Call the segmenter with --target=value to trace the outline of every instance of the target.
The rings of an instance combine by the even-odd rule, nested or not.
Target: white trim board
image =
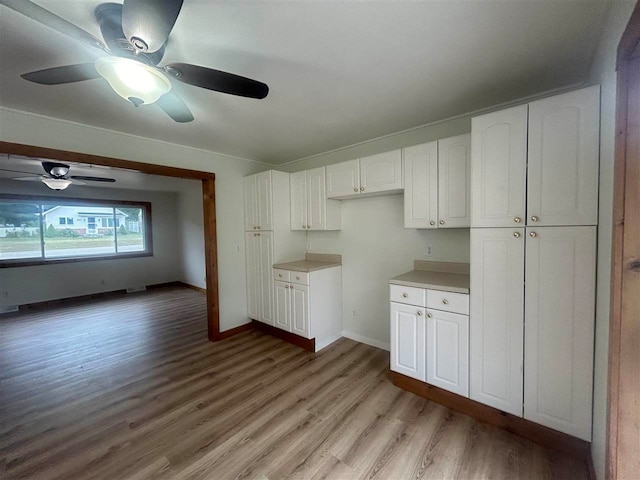
[[[352,332],[342,330],[342,336],[349,339],[368,345],[387,351],[390,351],[390,343],[384,342]]]

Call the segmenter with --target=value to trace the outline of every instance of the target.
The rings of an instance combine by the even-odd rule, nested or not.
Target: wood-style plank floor
[[[388,377],[389,353],[344,338],[316,355],[259,332],[247,332],[215,344],[207,342],[204,294],[186,288],[174,287],[68,304],[0,317],[0,477],[4,479],[268,479],[450,479],[544,479],[587,479],[587,468],[581,462],[444,408],[393,386]]]

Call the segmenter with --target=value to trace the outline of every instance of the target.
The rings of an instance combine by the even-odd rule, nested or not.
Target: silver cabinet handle
[[[358,188],[356,187],[354,187],[354,192],[358,192]]]
[[[435,225],[435,221],[430,221],[430,223],[429,221],[430,225],[433,225],[431,226]]]
[[[536,222],[539,220],[539,217],[538,217],[534,215],[532,216],[531,217],[531,221]]]
[[[440,220],[439,223],[440,225],[444,225],[445,223],[445,221],[444,220]]]
[[[427,317],[430,318],[432,318],[432,314],[431,313],[427,313]]]
[[[443,304],[447,305],[449,303],[447,299],[443,299],[442,302]]]
[[[365,187],[360,187],[360,191],[364,191],[365,189]]]
[[[515,223],[521,223],[521,221],[522,221],[520,217],[515,217],[514,220]]]
[[[408,294],[407,293],[403,293],[402,296],[404,298],[408,298]]]
[[[513,235],[515,238],[519,238],[520,237],[520,233],[518,232],[514,232]]]
[[[298,276],[295,277],[297,278],[295,279],[300,280],[300,277]]]
[[[309,229],[311,228],[311,225],[308,225],[306,226],[308,230]]]
[[[530,237],[534,238],[538,235],[537,234],[536,232],[530,232]]]
[[[417,314],[418,316],[422,316],[423,314],[423,312],[422,311],[418,311]]]
[[[281,274],[279,274],[279,277],[283,277],[283,275]]]

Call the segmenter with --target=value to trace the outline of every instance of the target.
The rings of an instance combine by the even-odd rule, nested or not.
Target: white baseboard
[[[328,346],[341,338],[342,336],[342,332],[338,334],[328,337],[321,339],[316,339],[315,347],[315,351],[317,352]]]
[[[386,342],[381,341],[367,337],[351,332],[342,330],[342,336],[349,339],[372,346],[388,351],[390,351],[390,344]]]

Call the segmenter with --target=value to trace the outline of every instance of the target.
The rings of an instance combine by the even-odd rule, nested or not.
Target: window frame
[[[110,254],[87,255],[61,258],[44,258],[44,234],[43,227],[44,217],[40,214],[41,232],[40,240],[42,258],[12,259],[0,259],[0,268],[8,268],[68,263],[136,258],[153,256],[152,219],[151,202],[135,201],[88,199],[69,197],[22,195],[18,194],[0,194],[0,201],[8,203],[22,203],[42,205],[56,203],[67,206],[92,206],[111,207],[115,209],[119,207],[133,207],[142,209],[144,222],[142,228],[145,244],[145,250],[134,252],[117,252]],[[116,236],[113,242],[117,242]]]

